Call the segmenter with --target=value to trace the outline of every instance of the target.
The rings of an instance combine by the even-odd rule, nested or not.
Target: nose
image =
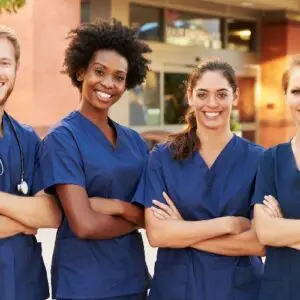
[[[108,75],[106,76],[102,79],[101,83],[105,88],[109,89],[113,87],[113,80],[112,76]]]
[[[216,98],[217,97],[213,94],[209,95],[207,103],[207,106],[213,108],[217,107],[218,105]]]

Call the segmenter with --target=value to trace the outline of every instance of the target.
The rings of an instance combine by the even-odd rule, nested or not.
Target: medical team
[[[136,31],[115,21],[81,24],[68,34],[69,44],[65,51],[64,70],[78,90],[78,106],[51,129],[42,142],[30,126],[19,123],[3,109],[13,89],[20,60],[20,48],[17,36],[11,28],[0,26],[0,295],[0,300],[46,300],[49,296],[48,284],[40,246],[35,237],[38,228],[58,228],[52,262],[51,279],[53,300],[145,300],[300,300],[300,270],[300,57],[295,57],[283,78],[283,91],[297,129],[295,137],[290,141],[265,151],[262,147],[237,136],[230,129],[230,114],[240,97],[234,70],[229,63],[216,59],[201,62],[189,75],[186,85],[186,95],[189,107],[186,117],[186,128],[181,132],[171,135],[167,143],[156,146],[149,154],[147,146],[138,133],[117,123],[108,116],[111,106],[119,100],[125,91],[143,83],[151,62],[146,57],[152,51],[147,44],[137,38]],[[159,248],[153,278],[148,274],[143,244],[138,228],[145,228],[150,244]],[[264,266],[261,256],[267,256]]]

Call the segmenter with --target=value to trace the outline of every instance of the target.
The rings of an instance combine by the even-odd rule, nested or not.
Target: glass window
[[[256,44],[257,24],[256,22],[236,20],[232,19],[227,20],[228,36],[228,48],[234,50],[245,52],[255,51],[256,49]]]
[[[139,38],[146,40],[157,41],[163,41],[164,37],[163,18],[163,9],[155,7],[138,5],[136,4],[130,4],[130,25],[133,27],[138,28],[138,34]]]
[[[155,72],[149,71],[147,75],[145,83],[136,87],[133,89],[128,91],[129,95],[129,106],[130,126],[160,125],[161,112],[160,109],[160,74]]]
[[[80,15],[81,20],[81,23],[86,23],[90,22],[90,1],[88,0],[81,0],[81,12],[80,10],[81,16]]]
[[[177,73],[164,73],[164,124],[177,124],[182,123],[188,105],[185,94],[185,90],[184,81],[186,80],[187,74]]]
[[[222,48],[221,29],[222,31],[222,21],[220,18],[208,16],[204,16],[196,14],[189,12],[179,11],[170,9],[166,9],[166,42],[171,44],[182,45],[201,45],[207,48],[219,49]]]

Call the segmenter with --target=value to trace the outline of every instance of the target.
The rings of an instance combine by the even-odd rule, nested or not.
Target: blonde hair
[[[0,38],[5,38],[10,41],[13,46],[15,51],[15,56],[16,62],[18,65],[20,58],[20,46],[17,34],[16,33],[13,29],[4,25],[0,25]]]
[[[288,66],[288,67],[284,73],[282,79],[282,87],[284,91],[284,93],[287,93],[287,91],[289,83],[291,71],[296,67],[300,67],[300,54],[293,56]]]

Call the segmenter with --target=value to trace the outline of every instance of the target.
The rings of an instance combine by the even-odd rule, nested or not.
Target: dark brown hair
[[[291,71],[296,67],[300,67],[300,54],[298,55],[293,56],[286,71],[284,73],[282,79],[282,87],[284,91],[285,95],[287,92]]]
[[[185,116],[185,121],[187,126],[182,132],[175,134],[170,135],[169,140],[169,145],[173,153],[174,159],[179,161],[183,160],[187,158],[195,151],[200,148],[200,141],[197,135],[197,124],[195,112],[193,108],[190,108]],[[235,73],[231,65],[227,62],[216,59],[212,60],[208,60],[204,61],[197,66],[189,75],[188,79],[186,83],[186,90],[187,94],[191,94],[198,80],[202,77],[204,73],[210,71],[215,72],[219,72],[227,79],[229,84],[232,87],[234,94],[237,90],[237,85],[236,80]]]

